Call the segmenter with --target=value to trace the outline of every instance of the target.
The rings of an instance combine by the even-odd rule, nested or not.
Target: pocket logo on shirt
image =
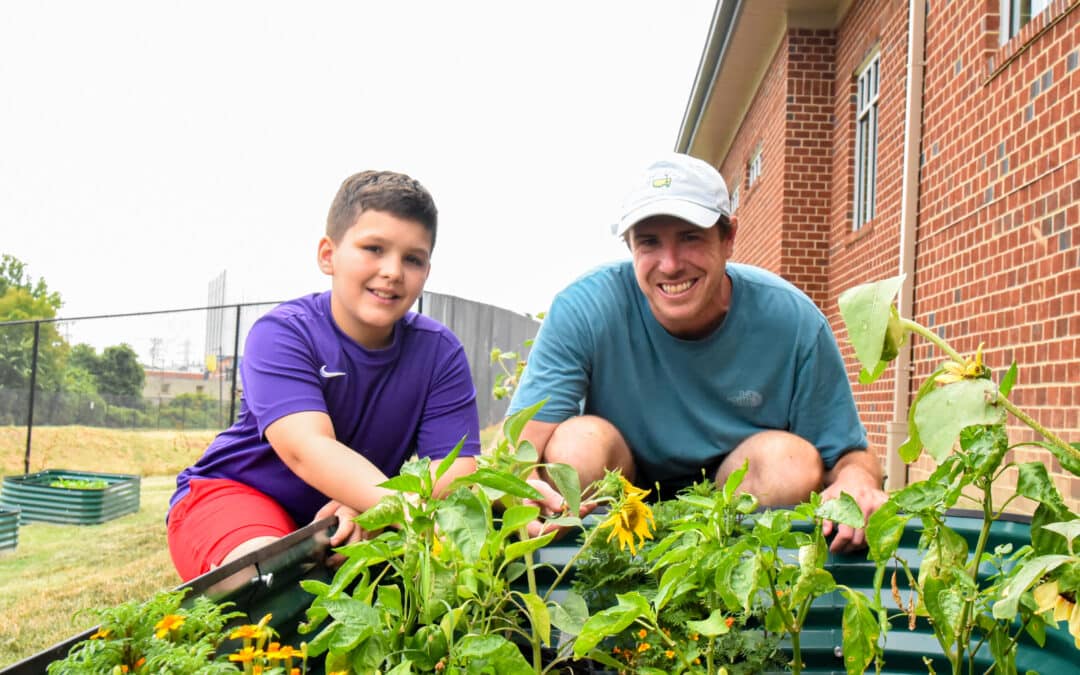
[[[760,392],[753,390],[739,390],[727,396],[727,401],[735,406],[745,408],[753,408],[760,407],[763,402],[763,397]]]
[[[319,374],[325,379],[329,379],[331,378],[343,376],[347,374],[346,372],[336,371],[329,371],[325,364],[320,367]]]

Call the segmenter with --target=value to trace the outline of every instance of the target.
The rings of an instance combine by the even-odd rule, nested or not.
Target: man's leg
[[[620,469],[627,480],[633,482],[636,474],[634,462],[629,447],[619,431],[608,420],[592,415],[584,415],[568,419],[557,426],[544,451],[544,462],[569,464],[577,470],[582,488],[586,487],[604,476],[606,470]]]
[[[785,431],[770,430],[757,433],[744,440],[722,462],[718,470],[716,480],[721,486],[730,475],[748,461],[748,471],[740,487],[741,491],[755,495],[763,506],[787,506],[804,502],[811,492],[822,490],[824,478],[824,468],[820,455],[814,446],[803,438]]]

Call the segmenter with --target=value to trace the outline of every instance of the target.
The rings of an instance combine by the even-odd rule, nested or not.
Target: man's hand
[[[831,473],[832,481],[822,493],[823,500],[838,498],[842,492],[848,493],[858,504],[866,520],[887,500],[888,496],[880,487],[881,481],[880,477],[857,462],[849,462],[846,467],[837,466]],[[836,526],[832,521],[825,521],[823,525],[823,534],[827,537],[831,535],[835,528],[836,532],[829,549],[834,553],[848,553],[864,548],[866,544],[865,530],[842,525]]]
[[[357,511],[336,501],[330,501],[318,511],[313,521],[317,521],[332,515],[336,515],[338,519],[338,525],[330,540],[330,547],[334,548],[353,543],[364,538],[367,533],[354,522],[354,518],[359,515]],[[345,556],[334,554],[327,558],[326,563],[332,567],[340,566],[345,560]]]
[[[543,479],[533,478],[526,481],[542,495],[542,500],[526,500],[526,504],[540,506],[540,519],[531,521],[527,526],[528,535],[532,538],[538,537],[552,531],[556,532],[556,539],[560,538],[573,528],[566,526],[548,525],[543,519],[562,515],[566,509],[566,502],[562,495]],[[595,504],[582,504],[579,517],[583,517],[589,513],[595,508]]]

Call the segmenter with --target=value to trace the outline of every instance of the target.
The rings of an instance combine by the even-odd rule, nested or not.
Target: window
[[[739,194],[740,190],[737,184],[730,194],[730,210],[733,215],[738,208],[739,202]]]
[[[755,151],[747,166],[748,182],[748,187],[752,187],[756,183],[762,172],[762,149],[760,145]]]
[[[1031,19],[1047,9],[1051,0],[1000,0],[1000,43],[1003,44],[1016,35],[1023,26],[1029,23]]]
[[[161,385],[161,393],[164,394],[169,394],[170,392],[170,383],[165,383],[164,381]]]
[[[196,394],[203,394],[204,392],[204,386],[202,385],[196,385]]]
[[[855,193],[853,229],[858,229],[873,219],[875,211],[876,173],[876,153],[878,140],[877,117],[880,55],[876,54],[859,74],[857,80],[855,158]]]

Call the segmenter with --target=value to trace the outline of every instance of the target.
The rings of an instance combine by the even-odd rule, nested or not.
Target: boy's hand
[[[539,478],[533,478],[526,481],[543,496],[541,500],[526,500],[525,504],[532,504],[540,507],[540,518],[529,523],[527,529],[529,536],[534,538],[553,531],[557,532],[554,539],[559,539],[573,528],[566,526],[549,525],[544,522],[544,518],[562,516],[566,509],[566,502],[562,495],[547,482]],[[595,508],[595,504],[582,504],[579,515],[582,518]]]
[[[330,547],[335,548],[358,541],[364,538],[366,532],[353,521],[360,514],[355,510],[336,501],[330,501],[319,510],[315,517],[313,522],[327,517],[331,515],[336,515],[338,519],[337,527],[330,539]],[[340,566],[345,560],[344,556],[337,554],[331,554],[326,561],[327,565],[334,567]]]

